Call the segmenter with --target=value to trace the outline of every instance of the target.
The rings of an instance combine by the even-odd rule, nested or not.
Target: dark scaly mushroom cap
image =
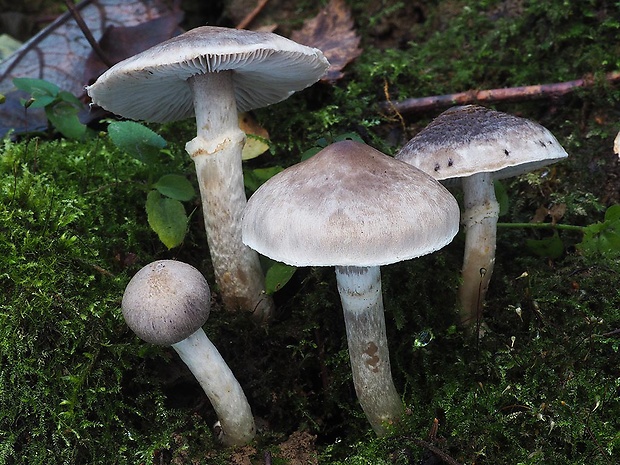
[[[539,124],[526,119],[474,105],[469,105],[450,108],[442,113],[407,143],[395,157],[422,170],[439,180],[461,178],[483,172],[492,172],[494,180],[518,175],[538,169],[568,156],[566,152],[551,132]]]

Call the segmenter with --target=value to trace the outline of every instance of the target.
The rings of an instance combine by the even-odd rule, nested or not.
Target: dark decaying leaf
[[[141,52],[182,32],[178,26],[182,19],[183,13],[179,11],[172,11],[149,21],[133,26],[120,27],[111,25],[107,27],[99,41],[100,48],[110,62],[117,63],[129,57]],[[103,72],[107,71],[107,66],[95,52],[91,50],[84,67],[84,84],[92,84]]]
[[[292,39],[300,43],[320,49],[331,64],[327,73],[322,80],[330,82],[334,82],[344,76],[342,69],[362,53],[363,49],[359,48],[360,38],[355,30],[351,13],[344,0],[331,0],[327,6],[315,17],[305,22],[301,30],[293,32]]]
[[[85,75],[85,63],[91,52],[91,47],[84,35],[70,14],[66,13],[60,16],[51,24],[28,41],[12,55],[0,64],[0,93],[6,94],[8,105],[0,105],[0,135],[5,134],[10,128],[20,131],[30,130],[40,125],[41,115],[34,111],[24,113],[23,108],[16,112],[20,98],[11,94],[15,89],[12,80],[17,77],[39,78],[53,83],[63,90],[79,96],[84,95]],[[147,22],[165,15],[178,14],[178,5],[171,6],[164,0],[84,0],[75,6],[91,32],[96,41],[100,41],[106,30],[111,27],[121,28],[134,26]]]

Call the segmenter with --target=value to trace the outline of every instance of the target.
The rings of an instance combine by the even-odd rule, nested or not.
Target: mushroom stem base
[[[348,346],[355,389],[359,401],[373,429],[379,437],[387,433],[386,425],[398,421],[404,411],[403,404],[394,385],[391,372],[382,297],[380,267],[336,267],[336,276],[344,314]]]
[[[248,401],[239,383],[217,349],[208,338],[201,328],[184,340],[174,344],[172,346],[194,375],[212,404],[222,427],[222,442],[229,446],[244,445],[250,442],[255,436],[255,422]]]

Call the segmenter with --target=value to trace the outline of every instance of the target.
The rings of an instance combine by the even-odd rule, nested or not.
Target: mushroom
[[[620,133],[619,131],[615,138],[613,147],[614,153],[620,157]]]
[[[494,193],[494,180],[519,175],[558,161],[569,156],[551,132],[539,124],[526,119],[474,105],[466,105],[452,108],[442,113],[414,137],[396,154],[396,158],[412,165],[428,173],[438,180],[460,180],[464,194],[464,209],[462,217],[466,235],[461,284],[459,288],[459,302],[460,322],[464,327],[471,328],[480,322],[482,307],[492,274],[495,260],[496,238],[496,226],[499,213],[499,206]]]
[[[107,110],[130,119],[158,122],[173,121],[196,116],[197,136],[186,144],[186,150],[194,161],[200,190],[208,241],[216,279],[225,307],[231,310],[244,309],[252,312],[261,319],[268,319],[273,310],[273,303],[264,292],[264,278],[257,254],[243,245],[241,240],[240,221],[246,199],[243,181],[241,152],[246,138],[238,125],[237,111],[242,112],[276,103],[316,82],[327,71],[328,63],[319,49],[307,47],[275,34],[208,26],[196,28],[116,64],[86,88],[93,102]]]
[[[380,275],[380,266],[418,257],[440,249],[451,241],[458,229],[459,212],[457,203],[448,190],[426,174],[359,142],[341,141],[328,146],[312,157],[277,174],[261,186],[249,199],[242,221],[243,240],[248,246],[273,259],[294,266],[335,266],[338,289],[341,298],[354,385],[359,402],[374,431],[380,436],[386,433],[386,423],[397,422],[403,411],[403,405],[392,380],[385,324]]]
[[[255,423],[246,397],[237,380],[217,349],[207,337],[202,327],[208,318],[210,310],[210,290],[205,278],[197,269],[188,264],[172,260],[160,260],[149,264],[137,272],[126,287],[122,301],[122,313],[127,324],[143,341],[162,346],[172,346],[194,375],[210,400],[221,425],[221,440],[226,445],[245,445],[255,437]]]

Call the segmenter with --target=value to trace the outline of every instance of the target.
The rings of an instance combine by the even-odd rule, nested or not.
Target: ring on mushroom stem
[[[466,235],[461,284],[459,290],[460,324],[469,329],[481,319],[482,309],[495,263],[496,228],[499,211],[499,204],[495,196],[493,180],[519,175],[559,161],[569,156],[551,132],[539,124],[526,119],[474,105],[452,107],[442,113],[400,149],[395,157],[420,169],[446,184],[462,184],[464,196],[464,209],[462,217]]]
[[[381,436],[387,432],[386,424],[397,422],[405,410],[392,379],[387,341],[381,285],[380,266],[425,255],[441,248],[450,242],[458,230],[459,212],[457,202],[447,190],[427,174],[361,143],[350,141],[341,141],[328,146],[312,157],[279,173],[267,181],[250,197],[242,219],[243,240],[248,246],[273,259],[295,266],[334,266],[344,315],[348,347],[355,390],[359,401],[374,431]]]
[[[221,424],[221,441],[227,445],[245,445],[255,437],[255,423],[246,396],[232,372],[202,328],[210,313],[210,290],[205,278],[198,270],[190,265],[172,260],[160,260],[145,266],[134,275],[127,286],[122,299],[122,312],[128,326],[144,341],[163,346],[172,346],[194,375],[210,400]]]
[[[273,312],[273,302],[264,292],[264,278],[257,254],[242,244],[240,221],[246,201],[242,167],[242,152],[245,136],[239,127],[237,113],[277,103],[318,81],[330,65],[318,49],[307,47],[273,33],[206,26],[193,29],[118,63],[103,74],[86,90],[94,103],[109,111],[128,118],[156,122],[173,121],[196,116],[197,136],[186,144],[186,150],[194,161],[200,190],[208,243],[217,283],[225,307],[230,310],[242,309],[251,312],[258,305],[258,311],[252,313],[260,320],[267,320]]]

